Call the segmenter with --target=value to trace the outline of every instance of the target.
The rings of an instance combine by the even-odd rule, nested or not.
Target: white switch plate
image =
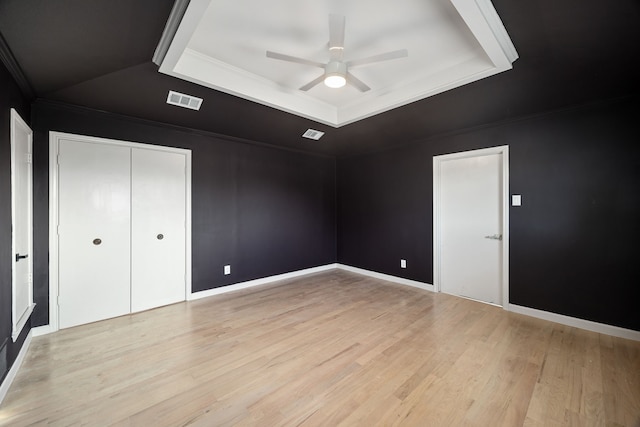
[[[400,266],[401,264],[401,268],[407,268],[406,265],[406,261],[405,259],[401,259]]]
[[[517,195],[516,194],[512,195],[512,206],[521,206],[522,202],[522,198],[521,195]]]
[[[231,269],[230,265],[225,265],[224,268],[224,273],[225,275],[229,275],[231,273]]]

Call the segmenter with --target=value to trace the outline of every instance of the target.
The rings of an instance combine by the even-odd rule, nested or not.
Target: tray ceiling
[[[282,0],[267,2],[260,0],[191,0],[160,67],[160,72],[263,104],[335,127],[339,127],[495,74],[510,69],[518,56],[490,0],[403,0],[392,2],[359,0],[345,1]],[[268,50],[324,63],[329,62],[329,14],[343,15],[346,19],[344,51],[344,61],[350,61],[400,49],[408,49],[408,57],[368,65],[351,70],[356,77],[372,88],[364,93],[349,85],[333,90],[320,84],[305,92],[298,88],[323,74],[323,70],[316,67],[272,59],[265,56]]]

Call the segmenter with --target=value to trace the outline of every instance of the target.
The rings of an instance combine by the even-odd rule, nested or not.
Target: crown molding
[[[9,46],[1,33],[0,36],[0,59],[16,82],[23,95],[30,100],[35,99],[35,93],[28,80],[14,56]]]
[[[175,0],[173,7],[153,56],[152,62],[159,66],[161,65],[164,59],[176,33],[189,4],[190,0]]]

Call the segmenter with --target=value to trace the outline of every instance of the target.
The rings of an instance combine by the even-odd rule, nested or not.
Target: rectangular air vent
[[[167,99],[167,103],[169,104],[178,106],[195,110],[199,110],[202,103],[203,99],[196,97],[180,93],[173,91],[169,91]]]
[[[302,136],[309,139],[318,140],[324,135],[324,132],[318,131],[319,130],[308,129]]]

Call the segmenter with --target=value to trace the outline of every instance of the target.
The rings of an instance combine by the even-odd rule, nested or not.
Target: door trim
[[[48,332],[54,332],[59,330],[58,314],[59,273],[58,266],[59,261],[58,244],[58,203],[59,199],[58,164],[58,158],[59,144],[61,139],[85,143],[115,145],[127,147],[176,153],[185,155],[186,165],[186,204],[185,263],[185,302],[191,294],[192,276],[192,248],[191,191],[192,186],[191,179],[191,171],[192,167],[191,156],[191,150],[172,147],[118,140],[80,135],[60,132],[50,131],[49,136],[49,252],[50,256],[49,269],[49,327]]]
[[[17,285],[16,268],[16,262],[14,257],[17,252],[16,245],[15,233],[12,231],[16,229],[16,202],[15,198],[16,192],[17,181],[16,170],[16,133],[20,130],[27,134],[29,149],[29,155],[32,156],[33,142],[33,132],[15,109],[11,108],[10,112],[11,116],[10,129],[10,144],[11,156],[10,160],[11,176],[11,222],[12,226],[11,241],[11,245],[12,267],[11,271],[12,293],[12,339],[15,343],[31,315],[35,306],[33,298],[33,173],[32,160],[29,160],[28,185],[28,198],[30,202],[29,214],[27,219],[28,225],[28,253],[29,257],[26,260],[28,264],[28,272],[29,284],[28,295],[29,305],[25,311],[17,319],[16,306],[16,294],[15,290]]]
[[[435,292],[441,292],[441,256],[440,252],[441,238],[441,166],[442,161],[497,154],[502,154],[502,229],[503,238],[501,242],[502,246],[502,269],[501,273],[502,289],[502,309],[508,309],[509,305],[509,145],[488,148],[448,154],[433,157],[433,283]]]

